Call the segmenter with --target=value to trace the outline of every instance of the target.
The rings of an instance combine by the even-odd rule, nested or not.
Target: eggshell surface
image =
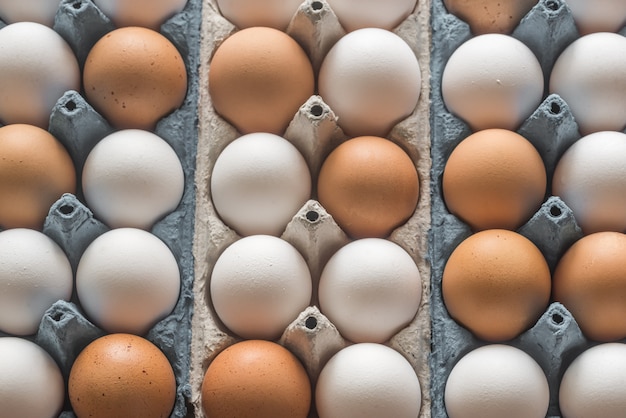
[[[160,26],[169,18],[182,11],[187,3],[187,0],[93,0],[98,7],[105,14],[119,27],[136,26],[146,27],[158,31]]]
[[[541,252],[530,240],[512,230],[492,229],[478,232],[468,237],[455,248],[445,266],[442,278],[442,291],[444,303],[451,317],[468,329],[479,338],[493,343],[512,339],[535,324],[548,305],[551,291],[551,276],[549,268]]]
[[[533,358],[523,351],[512,346],[497,344],[491,344],[474,349],[459,360],[452,370],[447,380],[444,394],[446,409],[449,418],[500,418],[505,416],[512,418],[545,418],[549,404],[549,387],[545,373]]]
[[[15,228],[0,232],[0,297],[0,330],[9,334],[22,336],[35,334],[46,310],[58,300],[69,300],[72,294],[73,286],[73,274],[71,266],[64,252],[51,238],[40,232],[31,229],[21,228]]]
[[[562,378],[559,393],[559,403],[562,414],[567,418],[581,418],[594,416],[610,418],[618,418],[622,416],[626,405],[626,394],[624,390],[624,377],[626,373],[626,345],[619,343],[605,343],[589,348],[578,356],[567,368]]]
[[[210,281],[210,297],[217,315],[230,331],[246,339],[277,339],[285,329],[309,304],[312,292],[312,284],[309,269],[302,255],[288,242],[276,237],[267,235],[253,235],[239,239],[225,249],[215,263]]]
[[[72,366],[68,381],[68,393],[73,410],[78,418],[100,418],[129,417],[140,418],[169,417],[174,406],[176,395],[176,382],[174,372],[167,358],[159,348],[149,341],[139,336],[128,334],[109,334],[95,340],[82,350]]]
[[[156,222],[176,209],[183,196],[185,177],[181,163],[176,153],[164,139],[148,131],[130,129],[115,132],[100,140],[92,150],[85,161],[82,173],[82,183],[84,195],[88,205],[94,212],[96,216],[112,228],[129,227],[148,229]]]
[[[550,77],[550,92],[559,94],[568,105],[583,135],[601,131],[623,131],[626,127],[626,79],[624,75],[626,71],[626,37],[615,33],[600,32],[583,36],[570,44],[558,57],[553,67]]]
[[[382,343],[386,341],[411,322],[418,310],[421,298],[422,284],[420,273],[413,259],[402,247],[388,240],[377,238],[367,238],[350,242],[337,251],[325,265],[319,282],[319,297],[320,309],[337,328],[344,337],[354,342],[369,342]]]
[[[622,232],[626,230],[626,170],[621,157],[626,151],[626,134],[619,132],[606,131],[590,134],[581,138],[568,148],[557,163],[552,182],[552,188],[553,194],[560,197],[571,209],[579,226],[586,234],[603,231],[615,231]]]
[[[0,153],[2,160],[0,167],[0,227],[5,229],[20,227],[41,230],[51,205],[65,193],[75,193],[76,185],[76,174],[73,162],[67,151],[59,141],[45,130],[35,126],[22,124],[11,124],[0,128]]]
[[[24,21],[39,23],[52,28],[55,16],[60,4],[60,0],[26,0],[17,2],[14,0],[0,0],[0,18],[6,23],[12,23]]]
[[[267,133],[251,133],[238,138],[225,147],[217,158],[211,176],[211,197],[217,211],[222,220],[241,235],[253,235],[262,234],[279,236],[284,230],[288,223],[311,196],[311,177],[307,163],[295,146],[285,139],[276,135]]]
[[[361,343],[349,346],[339,351],[326,363],[318,378],[315,394],[317,411],[320,418],[354,418],[358,417],[381,418],[385,417],[412,418],[419,416],[422,401],[419,380],[411,365],[400,353],[385,345],[372,343]]]
[[[410,15],[415,8],[417,0],[397,0],[392,2],[381,0],[328,0],[329,5],[338,18],[343,27],[348,31],[352,31],[364,28],[379,28],[388,30],[392,30]]]
[[[220,12],[224,17],[240,29],[259,26],[268,27],[285,31],[302,3],[302,0],[268,0],[261,2],[254,0],[217,0],[217,4]]]
[[[447,10],[469,24],[473,34],[477,35],[489,33],[495,33],[510,34],[515,29],[522,19],[539,1],[536,0],[443,0]]]
[[[310,60],[300,45],[286,33],[276,29],[265,27],[253,27],[240,30],[231,35],[218,46],[211,60],[209,70],[209,93],[216,112],[229,122],[241,133],[264,132],[282,135],[298,110],[314,92],[314,75]]]
[[[80,69],[76,58],[72,50],[65,40],[51,28],[39,23],[29,22],[17,22],[0,29],[0,122],[6,125],[19,123],[33,125],[47,129],[51,112],[58,99],[67,91],[80,89]]]
[[[605,342],[618,340],[626,337],[626,262],[623,257],[626,246],[626,236],[619,232],[598,232],[581,238],[571,246],[561,258],[554,273],[553,291],[555,300],[561,302],[571,312],[583,333],[590,339]]]
[[[12,418],[56,418],[61,411],[65,398],[65,383],[61,371],[51,356],[40,346],[28,340],[15,337],[0,337],[0,404],[3,410],[3,417]]]
[[[364,28],[349,33],[338,40],[324,58],[318,76],[318,87],[320,95],[338,117],[338,124],[346,134],[353,137],[367,135],[386,136],[395,125],[413,113],[417,105],[421,91],[421,78],[420,65],[414,52],[404,40],[393,32],[377,28]]]
[[[323,207],[328,211],[343,230],[354,238],[384,238],[390,234],[392,230],[406,222],[413,213],[417,205],[419,196],[419,178],[414,164],[409,156],[401,147],[390,141],[379,137],[365,136],[350,139],[335,148],[324,161],[319,174],[317,188],[318,198]]]
[[[445,105],[450,112],[462,119],[475,131],[492,128],[501,128],[515,131],[520,125],[538,106],[542,100],[544,85],[543,73],[540,64],[534,54],[525,44],[513,37],[502,34],[491,33],[472,37],[453,52],[445,66],[442,76],[442,95]]]
[[[547,188],[546,170],[541,156],[530,142],[515,132],[502,129],[488,129],[477,132],[462,140],[455,148],[448,159],[443,172],[442,185],[444,200],[449,211],[470,225],[473,230],[480,230],[498,228],[515,230],[528,220],[541,207]]]
[[[97,325],[110,332],[126,332],[139,335],[143,335],[158,321],[171,313],[175,306],[180,292],[181,278],[176,259],[166,244],[154,235],[141,229],[129,228],[121,228],[111,230],[101,235],[90,244],[83,254],[78,265],[76,275],[76,288],[79,300],[86,313]]]
[[[595,32],[617,32],[626,25],[626,3],[621,0],[567,0],[566,3],[571,11],[580,33],[584,35]]]
[[[124,27],[112,31],[103,36],[91,49],[86,60],[83,73],[83,85],[88,102],[112,124],[119,129],[134,129],[152,130],[160,119],[177,109],[183,104],[187,90],[187,74],[184,60],[174,44],[157,31],[140,27]]]
[[[268,418],[281,417],[304,418],[308,416],[311,402],[311,384],[304,368],[298,359],[289,350],[274,342],[262,340],[247,340],[233,344],[219,353],[209,365],[202,383],[202,408],[207,417],[222,417],[231,416],[241,418]]]

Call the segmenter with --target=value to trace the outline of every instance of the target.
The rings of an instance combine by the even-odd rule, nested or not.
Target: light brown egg
[[[209,91],[214,109],[243,134],[255,132],[264,132],[282,135],[300,107],[305,103],[314,92],[314,74],[308,56],[295,40],[282,31],[266,27],[253,27],[238,31],[226,39],[217,49],[210,63],[209,76]]]
[[[0,127],[0,228],[4,229],[21,227],[41,230],[51,205],[65,193],[75,193],[76,183],[76,171],[72,160],[64,146],[53,136],[45,130],[31,125],[14,124]]]
[[[541,252],[530,240],[515,232],[507,230],[497,229],[481,231],[472,235],[459,244],[452,253],[444,269],[442,280],[443,299],[450,316],[473,333],[477,337],[490,342],[506,341],[516,337],[535,323],[547,307],[550,298],[551,286],[550,270]]]
[[[202,407],[206,417],[269,418],[285,417],[294,418],[304,418],[308,416],[311,402],[311,385],[306,371],[295,355],[279,344],[264,340],[245,340],[229,347],[216,356],[207,369],[202,386]]]
[[[176,394],[176,383],[173,369],[164,354],[151,342],[141,337],[130,334],[109,334],[94,341],[81,352],[72,366],[68,382],[68,393],[73,410],[78,418],[118,418],[122,417],[145,418],[168,418],[174,406]]]
[[[540,207],[545,196],[547,185],[546,170],[541,156],[530,142],[515,132],[502,129],[489,129],[474,133],[460,142],[450,155],[443,172],[442,185],[444,200],[449,211],[468,224],[475,231],[479,230],[499,228],[515,230],[528,220]]]
[[[362,136],[345,141],[329,154],[321,168],[318,180],[317,190],[319,202],[329,213],[346,233],[354,238],[385,238],[397,227],[405,223],[415,210],[419,196],[419,178],[414,164],[408,154],[399,146],[387,139],[371,136]]]
[[[160,33],[150,29],[138,27],[124,27],[110,32],[100,39],[89,52],[84,66],[83,83],[86,97],[90,104],[108,120],[111,124],[120,129],[134,128],[148,130],[153,130],[158,121],[182,105],[187,91],[187,74],[185,64],[181,55],[174,45]]]
[[[626,337],[626,257],[626,235],[618,232],[597,232],[583,237],[571,246],[559,261],[554,273],[553,296],[555,301],[560,302],[571,312],[582,331],[588,338],[602,342],[616,341]]]
[[[533,0],[444,0],[444,4],[448,11],[466,22],[470,25],[471,30],[475,35],[489,33],[498,33],[509,34],[515,29],[521,20],[532,8],[539,1]]]

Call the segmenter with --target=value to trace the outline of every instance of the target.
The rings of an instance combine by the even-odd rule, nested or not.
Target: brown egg
[[[118,129],[132,128],[152,130],[160,119],[181,106],[185,98],[187,87],[187,74],[185,64],[181,55],[174,45],[160,33],[150,29],[138,27],[126,27],[109,32],[96,43],[87,56],[83,74],[83,83],[86,97],[90,104]]]
[[[145,418],[165,418],[170,416],[174,406],[176,394],[176,383],[173,370],[165,355],[151,342],[139,336],[128,334],[109,334],[92,342],[78,356],[71,369],[68,382],[68,393],[73,410],[78,418],[118,418],[122,417]]]
[[[545,166],[539,153],[530,142],[520,135],[512,131],[501,129],[489,129],[474,133],[460,142],[450,155],[445,167],[442,180],[442,189],[445,203],[449,211],[468,224],[475,231],[479,230],[499,228],[515,230],[528,220],[540,207],[545,196],[547,181]]]
[[[276,29],[265,27],[251,27],[237,32],[226,39],[217,49],[210,63],[209,76],[209,91],[214,109],[243,134],[255,132],[264,132],[282,135],[300,107],[305,103],[314,92],[314,74],[309,58],[297,42],[285,33]]]
[[[450,316],[473,333],[477,337],[490,342],[506,341],[516,337],[534,324],[545,310],[549,302],[551,289],[551,280],[549,268],[541,252],[530,240],[515,232],[507,230],[485,230],[472,235],[458,245],[449,258],[443,272],[442,283],[443,300]]]
[[[53,136],[45,130],[31,125],[14,124],[0,127],[0,228],[4,229],[21,227],[41,230],[46,217],[52,204],[58,200],[64,193],[75,193],[76,183],[76,171],[72,160],[64,146]]]
[[[572,245],[561,258],[554,272],[553,295],[554,300],[561,303],[571,312],[582,331],[588,338],[604,342],[621,340],[626,337],[626,256],[626,235],[618,232],[599,232],[585,236]]]
[[[498,33],[509,34],[515,29],[522,19],[539,1],[535,0],[444,0],[444,4],[448,11],[465,21],[469,24],[472,32],[476,35],[488,33]]]
[[[229,347],[217,355],[207,369],[202,386],[202,407],[206,417],[269,418],[286,417],[293,418],[304,418],[308,416],[311,402],[311,385],[305,369],[296,357],[284,347],[276,343],[263,340],[245,340]]]
[[[414,164],[408,154],[400,147],[387,139],[371,136],[362,136],[345,141],[330,153],[322,165],[318,180],[317,190],[319,202],[329,213],[346,233],[354,238],[385,238],[397,227],[405,223],[415,210],[419,195],[419,178]]]

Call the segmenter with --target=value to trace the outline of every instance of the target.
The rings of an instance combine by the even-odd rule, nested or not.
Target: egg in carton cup
[[[559,95],[550,91],[548,80],[562,51],[582,36],[570,8],[564,0],[540,0],[529,7],[509,29],[493,29],[495,20],[487,22],[491,29],[484,29],[474,18],[463,15],[455,8],[464,2],[432,0],[432,24],[433,36],[431,60],[432,88],[431,122],[432,136],[432,223],[429,252],[432,272],[431,303],[432,329],[431,384],[432,416],[440,417],[483,416],[490,410],[498,416],[516,416],[512,410],[498,410],[498,403],[510,407],[500,389],[512,394],[517,381],[526,388],[516,393],[515,411],[525,416],[563,417],[559,400],[559,390],[566,370],[578,355],[599,343],[586,336],[570,311],[560,302],[550,298],[550,289],[534,300],[543,305],[539,315],[530,318],[523,330],[512,336],[497,338],[495,330],[513,307],[508,305],[499,315],[489,309],[488,295],[483,295],[483,304],[467,288],[460,296],[478,302],[473,314],[457,314],[459,301],[444,283],[452,274],[448,261],[474,236],[476,252],[482,250],[477,238],[490,227],[474,227],[451,210],[444,190],[446,166],[457,146],[475,133],[490,128],[485,126],[474,126],[449,109],[443,88],[446,67],[454,53],[467,41],[488,32],[504,32],[529,48],[538,60],[545,83],[541,93],[541,101],[513,127],[507,128],[528,140],[538,152],[545,168],[544,178],[548,186],[539,204],[519,225],[509,228],[532,242],[540,252],[548,270],[548,278],[553,275],[564,253],[585,235],[573,211],[550,187],[560,160],[566,151],[582,137],[581,128],[569,104]],[[481,65],[466,55],[465,72]],[[499,275],[515,281],[512,264]],[[472,318],[484,316],[486,312],[493,312],[491,319],[485,317],[483,325],[476,325]],[[461,262],[462,268],[471,269],[477,262],[467,259]],[[512,218],[517,207],[497,209]],[[504,2],[494,6],[493,13],[510,5]],[[462,409],[478,411],[476,415],[463,415]],[[481,396],[476,396],[471,387],[482,387]],[[508,143],[510,138],[500,132],[499,140]],[[524,76],[533,71],[530,65],[523,67]],[[490,385],[494,385],[493,399],[487,396]],[[490,203],[482,202],[482,210],[488,211]],[[525,259],[521,249],[514,258]],[[597,410],[586,415],[607,415]],[[522,2],[510,2],[511,7],[519,7]],[[493,276],[485,270],[477,276]],[[477,106],[481,97],[471,96]],[[536,267],[529,262],[525,267],[531,270]],[[472,170],[467,166],[465,175],[469,177]],[[486,42],[484,52],[488,55],[490,48]],[[509,231],[498,231],[504,237]],[[521,350],[523,355],[509,347]]]
[[[51,206],[43,226],[43,234],[50,238],[63,250],[71,267],[72,276],[76,275],[82,256],[92,243],[110,232],[128,229],[152,237],[149,241],[161,246],[164,254],[173,260],[171,267],[180,278],[179,289],[173,292],[177,295],[168,312],[159,315],[158,320],[136,334],[153,343],[164,356],[172,370],[175,384],[171,407],[171,417],[187,417],[188,401],[191,394],[189,385],[191,320],[193,309],[193,285],[194,263],[192,251],[195,198],[194,177],[197,139],[197,116],[200,9],[200,1],[190,0],[156,29],[174,44],[183,58],[187,74],[186,96],[180,107],[159,120],[152,132],[166,142],[175,156],[184,176],[180,202],[163,215],[146,223],[143,228],[117,228],[110,226],[97,216],[87,204],[80,182],[85,162],[95,146],[105,138],[121,130],[94,109],[80,91],[70,90],[60,97],[51,112],[48,130],[68,150],[77,172],[77,188],[75,193],[65,193]],[[99,338],[116,332],[108,331],[98,324],[102,319],[95,320],[85,312],[73,284],[71,297],[55,302],[45,313],[35,333],[19,337],[34,342],[44,349],[57,363],[66,384],[75,361],[83,349]],[[62,0],[58,6],[52,27],[71,47],[82,70],[89,52],[96,42],[117,27],[91,0]],[[70,395],[66,392],[60,417],[76,417],[70,402]],[[136,241],[136,249],[128,248],[129,252],[150,247],[147,241]],[[126,319],[133,321],[135,315],[126,315]],[[129,242],[130,235],[118,243]],[[153,260],[156,266],[162,260]],[[148,259],[155,254],[146,254]]]
[[[195,277],[191,372],[192,402],[197,417],[203,417],[203,381],[208,370],[221,353],[243,341],[262,339],[277,342],[294,354],[304,366],[314,392],[316,383],[321,371],[331,357],[344,348],[353,345],[319,307],[318,288],[324,267],[332,256],[355,240],[342,228],[317,198],[315,188],[320,171],[328,154],[351,137],[345,133],[334,110],[316,90],[303,99],[284,126],[276,129],[272,135],[286,139],[301,155],[312,180],[310,190],[288,217],[273,233],[260,233],[225,220],[229,211],[220,211],[214,195],[220,189],[213,182],[227,153],[243,158],[247,154],[243,146],[234,153],[229,153],[230,148],[251,138],[260,143],[270,134],[260,128],[243,128],[216,110],[216,85],[211,84],[212,59],[229,38],[243,31],[224,17],[228,12],[229,2],[221,2],[205,1],[203,11],[200,93],[198,159],[196,171],[197,199],[194,243]],[[387,140],[400,146],[410,158],[419,176],[419,199],[414,211],[402,225],[395,228],[384,240],[403,249],[418,269],[422,279],[420,304],[415,316],[390,337],[381,342],[403,356],[417,375],[421,386],[421,416],[430,416],[428,354],[430,350],[429,287],[429,266],[426,255],[429,224],[430,181],[429,116],[429,3],[421,1],[393,30],[410,48],[419,61],[421,94],[416,106],[385,134]],[[281,241],[296,251],[305,263],[304,284],[292,291],[299,299],[304,292],[305,301],[278,330],[268,333],[261,330],[265,324],[252,319],[238,322],[216,297],[218,293],[226,299],[228,291],[217,285],[219,275],[223,272],[226,258],[253,240],[260,241],[252,256],[272,252],[265,247]],[[291,17],[275,25],[297,42],[310,61],[315,81],[328,51],[348,33],[327,1],[306,0],[294,7]],[[277,202],[283,199],[278,196],[272,210],[258,206],[245,208],[258,215],[259,223],[282,210]],[[281,16],[281,9],[292,6],[267,4],[267,8],[276,7],[271,16]],[[256,148],[249,157],[268,154]],[[309,416],[317,416],[313,399]],[[245,257],[241,251],[238,265],[245,264]],[[231,306],[231,311],[244,310],[241,306]],[[260,106],[255,114],[268,114]],[[252,323],[251,327],[237,327],[242,323]],[[239,168],[243,162],[230,164]],[[266,292],[258,291],[258,299]],[[279,157],[276,164],[287,158]]]

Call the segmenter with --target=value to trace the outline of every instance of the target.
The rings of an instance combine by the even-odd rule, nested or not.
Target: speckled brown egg
[[[71,369],[68,382],[68,393],[73,410],[78,418],[118,418],[122,417],[145,418],[166,418],[170,416],[174,406],[176,394],[176,382],[172,367],[163,353],[151,342],[141,337],[130,334],[108,334],[90,343],[78,356]]]
[[[158,32],[143,27],[125,27],[108,32],[93,46],[86,59],[83,75],[83,83],[86,97],[89,103],[113,125],[120,129],[134,128],[148,130],[152,130],[158,121],[182,105],[187,91],[187,74],[185,64],[181,55],[172,42]]]
[[[308,416],[311,402],[311,386],[307,373],[298,359],[288,350],[279,344],[264,340],[244,340],[227,348],[216,356],[207,369],[202,386],[202,407],[206,417],[269,418],[285,417],[294,418],[304,418]]]
[[[51,205],[65,193],[75,193],[76,183],[76,172],[72,159],[62,144],[53,136],[45,130],[31,125],[19,124],[12,124],[0,128],[0,228],[4,229],[20,227],[41,230]]]
[[[444,303],[451,317],[479,338],[490,342],[506,341],[516,337],[535,323],[548,306],[551,289],[551,275],[546,261],[539,249],[528,239],[513,231],[498,229],[482,231],[469,236],[454,249],[445,266],[442,278],[442,290]]]
[[[626,337],[626,257],[626,235],[619,232],[597,232],[583,237],[573,244],[561,258],[554,272],[554,289],[553,296],[556,301],[561,303],[571,312],[582,331],[588,338],[604,342],[621,340]]]
[[[469,24],[473,34],[496,33],[509,34],[515,29],[522,19],[539,1],[536,0],[444,0],[444,4],[449,12],[455,15]]]
[[[216,111],[243,134],[255,132],[264,132],[282,135],[300,107],[305,103],[314,92],[314,76],[312,66],[304,50],[293,38],[279,30],[267,27],[251,27],[237,32],[230,36],[217,48],[210,63],[209,76],[209,91],[212,103]]]
[[[329,154],[322,165],[319,175],[317,189],[319,202],[346,233],[354,238],[385,238],[397,227],[405,223],[414,212],[419,198],[419,179],[414,163],[406,152],[399,146],[387,139],[373,136],[362,136],[345,141]]]

